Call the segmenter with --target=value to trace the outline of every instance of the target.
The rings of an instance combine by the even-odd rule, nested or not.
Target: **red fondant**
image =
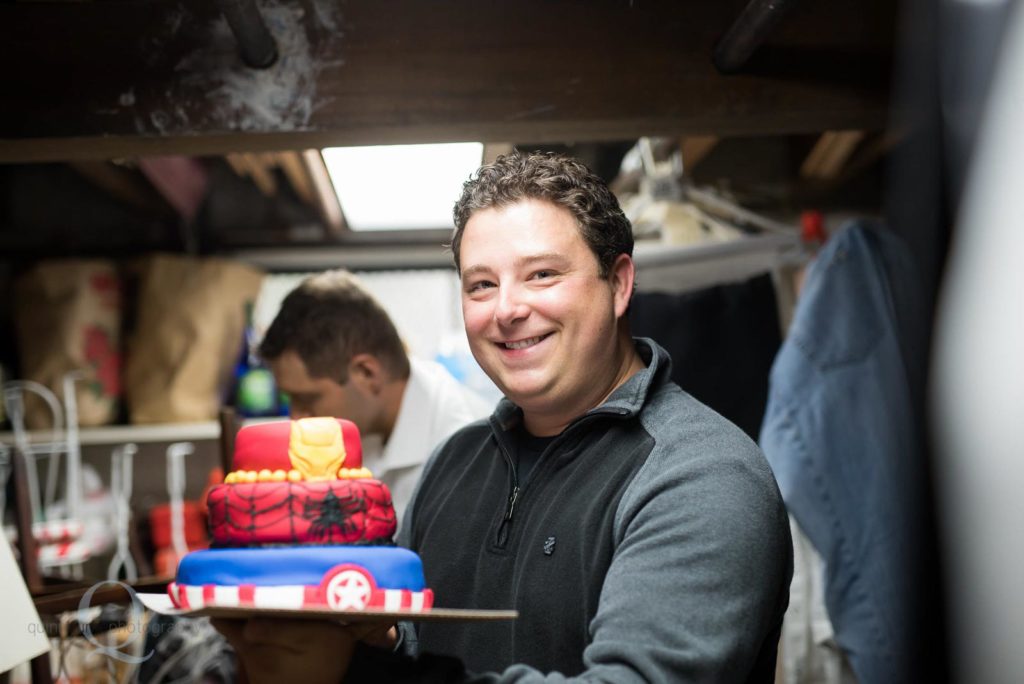
[[[389,540],[396,530],[396,521],[390,493],[385,484],[375,479],[306,482],[263,482],[220,485],[211,490],[208,499],[210,530],[215,544],[231,546],[274,543],[294,544],[299,543],[351,544]]]
[[[325,573],[318,589],[325,606],[336,610],[362,610],[375,604],[376,600],[383,606],[383,591],[379,590],[371,572],[356,564],[347,563],[334,566]]]
[[[206,524],[201,504],[197,501],[185,500],[182,507],[185,542],[191,548],[199,548],[207,542],[207,535]],[[153,546],[159,548],[170,546],[172,542],[171,535],[171,517],[169,504],[163,503],[152,507],[149,512],[149,517]]]
[[[190,608],[186,588],[183,586],[177,585],[178,595],[179,607],[186,609]]]
[[[380,610],[388,607],[388,595],[392,597],[391,606],[403,611],[417,612],[431,610],[433,603],[433,593],[429,588],[417,593],[407,590],[385,590],[377,587],[374,578],[357,564],[337,565],[326,573],[320,585],[303,585],[302,608],[320,609],[329,608],[341,611],[366,610]],[[279,607],[272,595],[277,588],[290,589],[294,587],[264,587],[258,603],[255,585],[226,585],[220,587],[222,596],[218,597],[215,585],[202,585],[198,596],[194,595],[195,603],[189,602],[188,587],[172,583],[167,586],[173,605],[179,608],[196,610],[212,606],[249,607]],[[413,609],[413,599],[417,594],[420,598],[420,606]],[[331,580],[344,572],[344,576],[338,577],[338,582],[332,586]],[[398,607],[392,602],[396,596],[398,600]]]
[[[254,605],[255,589],[255,585],[240,585],[238,589],[239,599],[239,606],[250,607]]]
[[[246,426],[237,432],[232,469],[237,470],[260,470],[266,468],[272,470],[282,469],[287,471],[292,468],[288,455],[291,426],[291,421],[285,420]]]
[[[292,465],[288,455],[292,420],[283,420],[245,426],[237,433],[232,466],[233,470],[258,471],[265,469],[290,471]],[[362,468],[361,440],[357,426],[349,420],[337,419],[341,426],[343,443],[346,450],[346,456],[342,468]]]
[[[350,469],[357,469],[362,467],[362,460],[361,439],[358,427],[350,421],[342,419],[338,419],[341,425],[343,442],[346,450],[346,457],[342,467]]]

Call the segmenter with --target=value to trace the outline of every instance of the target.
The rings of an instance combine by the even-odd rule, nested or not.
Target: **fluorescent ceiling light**
[[[482,163],[483,143],[436,144],[330,148],[321,151],[349,228],[355,231],[453,228],[452,209],[461,193],[462,185]]]

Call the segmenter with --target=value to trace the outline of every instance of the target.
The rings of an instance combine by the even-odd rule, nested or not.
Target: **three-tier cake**
[[[396,521],[389,489],[363,468],[359,431],[351,421],[332,418],[310,418],[246,426],[237,433],[232,472],[207,495],[212,548],[187,554],[180,562],[175,580],[167,590],[178,608],[241,607],[288,609],[316,608],[343,611],[398,611],[421,612],[432,607],[433,593],[426,588],[420,558],[413,552],[393,545]]]

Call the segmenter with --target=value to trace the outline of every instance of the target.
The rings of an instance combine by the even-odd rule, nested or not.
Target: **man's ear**
[[[618,255],[609,270],[609,283],[612,288],[615,313],[617,319],[624,317],[629,306],[633,294],[635,275],[635,264],[630,256],[624,253]]]
[[[348,368],[349,380],[365,393],[374,396],[379,394],[385,383],[386,379],[383,366],[377,357],[369,353],[360,353],[353,356],[350,360]]]

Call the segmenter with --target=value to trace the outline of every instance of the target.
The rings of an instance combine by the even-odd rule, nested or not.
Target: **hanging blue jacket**
[[[759,442],[774,471],[788,509],[825,561],[825,602],[839,644],[862,684],[907,681],[914,626],[909,619],[921,483],[917,384],[924,358],[913,332],[921,330],[918,285],[911,255],[894,234],[863,223],[846,227],[828,241],[809,270],[788,335],[772,366],[768,404]]]

